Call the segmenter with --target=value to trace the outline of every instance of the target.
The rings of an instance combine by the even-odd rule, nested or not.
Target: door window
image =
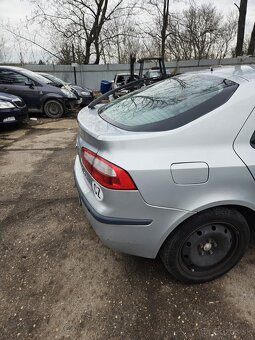
[[[10,70],[0,70],[0,84],[15,84],[24,85],[30,80],[25,76],[23,75]]]

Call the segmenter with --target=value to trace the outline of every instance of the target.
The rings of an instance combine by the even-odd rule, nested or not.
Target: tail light
[[[81,150],[81,159],[83,164],[87,170],[91,175],[97,182],[105,187],[110,189],[121,190],[137,190],[136,186],[133,181],[129,174],[123,169],[110,162],[99,156],[95,153],[84,147]]]

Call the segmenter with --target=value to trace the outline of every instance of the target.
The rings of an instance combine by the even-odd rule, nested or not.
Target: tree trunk
[[[236,56],[239,56],[243,54],[243,45],[245,29],[245,25],[247,6],[247,0],[240,0],[240,7],[236,6],[239,8],[239,15],[238,26],[237,39],[236,52]]]
[[[85,54],[84,63],[85,64],[89,64],[91,52],[91,46],[92,44],[90,40],[88,39],[86,42]]]
[[[161,55],[164,59],[165,57],[165,50],[166,44],[167,32],[169,17],[169,1],[171,0],[164,0],[164,4],[163,15],[162,21],[161,38]]]
[[[254,55],[255,49],[255,22],[253,28],[251,35],[250,41],[248,49],[248,55]]]
[[[100,53],[99,42],[96,40],[94,44],[95,48],[96,56],[96,60],[95,58],[94,64],[99,64],[100,58]]]

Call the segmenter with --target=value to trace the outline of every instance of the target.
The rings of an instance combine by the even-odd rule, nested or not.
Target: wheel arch
[[[170,227],[167,232],[162,239],[161,242],[160,246],[157,253],[158,256],[160,252],[165,243],[169,236],[177,230],[182,224],[186,222],[196,214],[198,214],[202,212],[216,208],[225,208],[234,209],[236,210],[243,215],[247,222],[249,226],[251,234],[251,243],[255,245],[255,227],[254,223],[255,217],[255,210],[250,207],[243,205],[233,203],[223,204],[218,203],[217,205],[216,203],[209,206],[202,207],[195,211],[194,214],[185,215],[185,217],[179,221],[178,222],[173,228]]]
[[[65,102],[63,97],[61,95],[53,93],[50,93],[46,94],[42,97],[41,98],[40,102],[41,106],[41,110],[43,110],[45,103],[50,100],[56,100],[60,102],[61,104],[65,106]]]
[[[255,211],[252,209],[248,207],[239,205],[225,205],[225,207],[236,209],[238,211],[243,215],[247,222],[249,226],[251,234],[251,243],[254,244],[255,244],[255,227],[254,223],[255,219]]]

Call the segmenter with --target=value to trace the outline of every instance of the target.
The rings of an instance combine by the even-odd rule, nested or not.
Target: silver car
[[[204,282],[214,279],[228,271],[240,260],[248,246],[253,232],[255,212],[255,72],[255,66],[236,66],[203,72],[189,73],[168,79],[129,94],[109,104],[84,109],[78,114],[79,131],[77,141],[77,155],[74,167],[75,180],[81,203],[92,226],[104,244],[119,251],[148,258],[154,258],[159,255],[168,271],[178,280],[185,282]]]

